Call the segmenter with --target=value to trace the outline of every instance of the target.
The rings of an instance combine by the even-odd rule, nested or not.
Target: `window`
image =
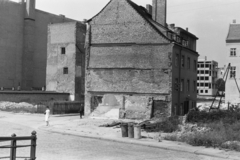
[[[200,86],[199,82],[198,84],[197,82],[197,86]]]
[[[209,80],[209,77],[205,77],[205,80]]]
[[[208,90],[205,90],[205,93],[208,93]]]
[[[66,54],[66,48],[65,47],[61,47],[61,54]]]
[[[178,67],[179,56],[180,55],[176,54],[175,61],[175,66]]]
[[[65,67],[63,69],[63,74],[68,74],[68,69],[69,68]]]
[[[206,69],[205,74],[209,74],[209,71],[207,70]]]
[[[236,48],[230,48],[230,56],[236,56]]]
[[[191,81],[187,80],[187,90],[189,93],[190,89],[190,82]]]
[[[197,68],[197,62],[198,61],[194,60],[194,69],[196,72]]]
[[[184,90],[184,81],[185,80],[181,79],[180,90],[181,91],[183,92]]]
[[[176,78],[175,81],[175,90],[178,91],[179,89],[179,85],[178,78]]]
[[[197,80],[199,80],[199,77],[197,77]]]
[[[209,83],[205,83],[205,87],[208,87]]]
[[[188,57],[187,60],[187,69],[190,69],[191,65],[190,67],[191,64],[190,63],[190,57]]]
[[[199,70],[197,70],[197,74],[199,74]]]
[[[201,64],[201,68],[204,68],[204,64]]]
[[[204,85],[204,83],[200,83],[200,86],[203,87]]]
[[[200,80],[204,80],[204,77],[200,77]]]
[[[200,73],[203,74],[204,74],[204,70],[201,70]]]
[[[193,81],[193,90],[195,93],[196,89],[196,81]]]
[[[232,78],[236,77],[236,67],[235,66],[231,66],[230,71],[230,78]]]
[[[181,59],[181,66],[184,67],[185,63],[185,56],[182,56]]]
[[[203,93],[203,90],[200,90],[200,93]]]
[[[212,86],[211,88],[212,84],[210,83],[209,82],[209,87],[211,90]]]

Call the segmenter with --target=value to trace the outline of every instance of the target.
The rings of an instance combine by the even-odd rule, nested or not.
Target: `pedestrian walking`
[[[46,107],[45,116],[46,126],[50,125],[49,124],[49,122],[50,110],[48,106]]]
[[[82,117],[84,114],[84,107],[85,106],[81,105],[79,111],[80,115],[80,119],[82,119]]]

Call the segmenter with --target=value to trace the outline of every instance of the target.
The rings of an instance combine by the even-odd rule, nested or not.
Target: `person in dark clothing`
[[[80,114],[80,119],[82,119],[82,117],[84,114],[84,108],[83,104],[81,104],[79,112]]]

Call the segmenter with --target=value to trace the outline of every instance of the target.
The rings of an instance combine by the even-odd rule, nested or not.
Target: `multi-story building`
[[[16,88],[21,86],[21,89],[26,90],[33,88],[43,88],[46,84],[46,73],[47,51],[47,46],[48,24],[53,23],[58,23],[71,22],[76,21],[65,17],[66,16],[61,15],[56,15],[39,10],[35,8],[35,0],[20,0],[19,3],[8,0],[0,0],[0,50],[1,54],[0,63],[1,68],[0,73],[0,87],[9,88]]]
[[[240,86],[240,24],[237,24],[235,20],[234,20],[232,24],[230,24],[228,34],[226,40],[226,45],[227,49],[226,58],[227,66],[230,62],[230,69],[226,83],[225,88],[225,102],[236,103],[240,103],[240,94],[239,90]]]
[[[89,26],[88,28],[86,42],[86,73],[85,96],[85,114],[88,115],[99,107],[114,108],[120,109],[120,118],[140,118],[147,119],[153,117],[164,117],[174,115],[184,115],[193,107],[195,107],[197,95],[196,87],[197,77],[197,62],[198,54],[196,51],[196,43],[197,37],[188,31],[174,25],[167,25],[166,20],[166,0],[153,0],[153,6],[149,5],[145,8],[137,5],[130,0],[111,0],[97,15],[88,21]]]
[[[217,90],[216,85],[216,83],[215,83],[218,78],[218,63],[215,61],[211,61],[206,59],[208,58],[206,57],[202,58],[199,58],[198,61],[197,70],[198,68],[197,75],[197,91],[198,95],[208,96],[212,96],[216,95]]]
[[[68,23],[63,23],[53,24],[49,25],[48,32],[48,49],[47,64],[46,87],[46,91],[53,91],[66,93],[70,93],[70,100],[75,101],[84,100],[84,86],[85,64],[85,51],[84,47],[85,41],[86,25],[82,23],[78,22],[70,22]]]

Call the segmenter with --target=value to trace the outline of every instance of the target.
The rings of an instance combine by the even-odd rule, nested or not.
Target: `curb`
[[[41,128],[41,127],[38,129],[43,130],[49,132],[61,134],[68,135],[70,135],[78,137],[93,139],[100,140],[115,142],[136,145],[140,145],[148,147],[164,149],[164,150],[168,150],[181,152],[185,152],[197,155],[202,155],[216,158],[227,159],[236,160],[240,160],[240,158],[232,157],[230,156],[232,155],[221,155],[221,153],[215,154],[207,153],[205,150],[204,152],[201,148],[200,150],[196,149],[190,150],[190,151],[186,149],[175,148],[167,146],[163,146],[152,144],[147,143],[149,142],[138,141],[134,139],[127,139],[130,141],[126,141],[126,139],[125,138],[119,139],[108,138],[104,137],[100,137],[88,135],[84,135],[73,133],[69,133],[67,130],[66,132],[62,131],[58,131],[54,128],[50,129]]]

